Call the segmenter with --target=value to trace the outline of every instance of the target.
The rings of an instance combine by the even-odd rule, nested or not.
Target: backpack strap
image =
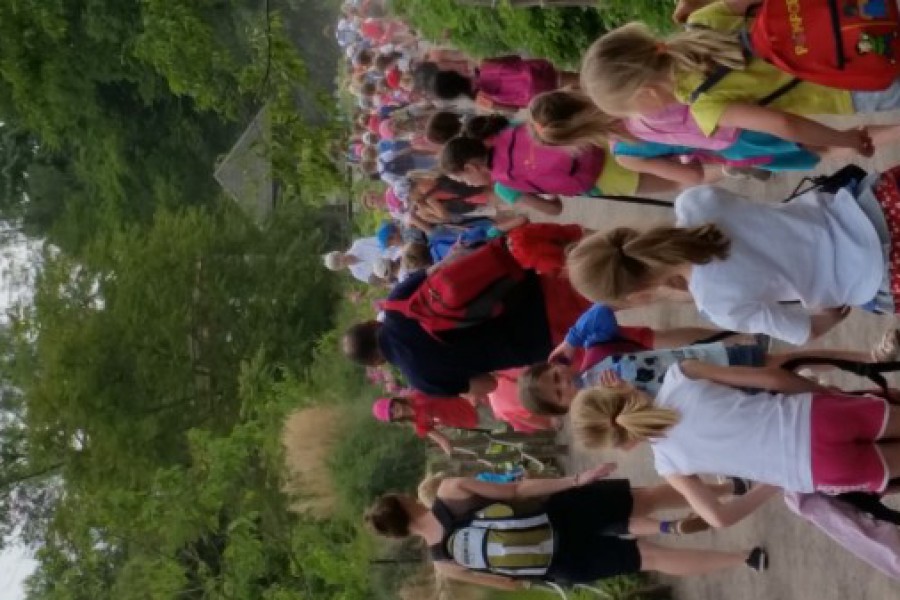
[[[415,318],[411,311],[408,299],[402,299],[400,300],[383,300],[378,302],[377,305],[380,310],[387,311],[397,312],[408,318]]]
[[[893,372],[900,371],[900,361],[893,361],[878,363],[874,363],[822,357],[803,357],[786,361],[781,367],[787,370],[794,371],[800,367],[810,365],[819,365],[830,366],[868,379],[880,387],[888,403],[894,403],[889,392],[890,388],[886,379],[883,374]]]
[[[651,198],[637,196],[604,194],[591,194],[590,198],[597,198],[626,203],[639,204],[673,209],[674,205],[672,202]]]

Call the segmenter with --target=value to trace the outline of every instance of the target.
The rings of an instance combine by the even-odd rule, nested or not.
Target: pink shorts
[[[882,398],[874,396],[858,396],[826,393],[814,395],[811,410],[811,442],[812,478],[816,490],[828,494],[837,494],[856,491],[881,492],[887,485],[889,474],[882,455],[875,442],[883,435],[889,414],[888,403]]]

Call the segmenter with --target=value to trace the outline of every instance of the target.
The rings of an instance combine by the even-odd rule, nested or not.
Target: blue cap
[[[376,233],[376,237],[382,250],[386,250],[389,246],[390,238],[399,231],[397,225],[391,221],[383,221]]]

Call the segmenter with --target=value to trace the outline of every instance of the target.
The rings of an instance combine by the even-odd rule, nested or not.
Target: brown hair
[[[567,411],[542,395],[538,382],[540,378],[552,368],[552,364],[545,362],[533,364],[524,370],[518,378],[518,394],[521,405],[532,414],[546,416],[558,416],[567,414]]]
[[[449,175],[457,174],[463,172],[466,165],[472,162],[487,162],[490,153],[488,148],[482,141],[468,137],[463,136],[454,138],[444,145],[439,158],[439,167],[442,172]]]
[[[395,538],[404,538],[410,536],[410,516],[403,503],[399,494],[386,494],[378,498],[375,502],[366,512],[364,517],[367,524],[379,535]]]
[[[402,251],[401,260],[402,267],[410,272],[427,268],[434,263],[427,245],[420,242],[408,242]]]
[[[642,232],[626,227],[620,227],[608,232],[598,232],[581,240],[567,255],[567,269],[572,284],[578,292],[595,302],[622,300],[632,293],[655,288],[672,268],[687,264],[700,265],[727,258],[731,241],[714,223],[697,227],[685,228],[661,226]]]
[[[609,135],[613,134],[621,137],[625,135],[620,120],[605,114],[585,93],[569,90],[557,90],[536,95],[529,104],[528,111],[534,137],[545,145],[558,146],[587,147],[592,145],[605,146],[608,142]]]
[[[720,66],[736,70],[745,70],[747,63],[736,35],[697,28],[676,33],[662,40],[657,38],[647,26],[641,23],[630,23],[600,37],[588,50],[584,57],[580,73],[581,87],[594,102],[606,113],[614,115],[628,114],[630,101],[640,89],[667,81],[678,73],[708,73]]]
[[[597,387],[580,391],[576,396],[570,409],[570,415],[574,439],[585,448],[608,448],[621,447],[628,443],[663,437],[669,429],[679,422],[679,414],[673,410],[655,406],[650,396],[629,386],[623,385],[613,388]]]
[[[426,139],[430,142],[442,146],[461,133],[463,127],[461,118],[458,114],[447,111],[441,111],[433,114],[429,119],[426,125],[425,132]]]

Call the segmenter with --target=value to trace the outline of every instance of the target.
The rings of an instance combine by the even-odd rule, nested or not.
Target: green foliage
[[[453,0],[394,0],[392,10],[405,17],[429,39],[442,40],[446,32],[451,32],[450,43],[481,58],[519,52],[547,58],[559,65],[570,66],[576,65],[583,50],[604,31],[603,21],[595,9],[569,8],[554,10],[530,9],[515,9],[503,3],[494,8],[464,6]]]
[[[331,465],[335,483],[351,514],[359,515],[377,496],[390,491],[411,491],[424,475],[426,458],[426,443],[414,436],[408,427],[388,426],[372,418],[370,406],[371,400],[364,398],[359,401],[350,414],[343,435],[335,449]]]
[[[671,5],[657,0],[604,0],[595,8],[572,7],[553,9],[529,8],[512,8],[507,2],[499,2],[495,8],[464,5],[454,0],[394,0],[391,5],[392,10],[407,19],[430,40],[442,40],[446,37],[450,43],[480,58],[523,52],[533,56],[547,58],[557,65],[573,69],[577,67],[582,54],[591,43],[606,31],[633,20],[642,20],[661,32],[671,29]]]

